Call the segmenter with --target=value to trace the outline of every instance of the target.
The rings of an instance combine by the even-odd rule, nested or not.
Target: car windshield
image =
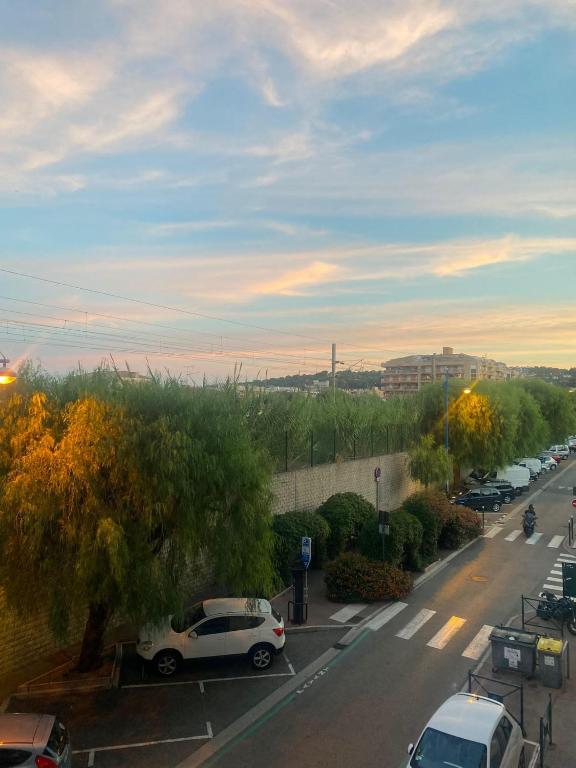
[[[180,616],[176,615],[172,617],[171,625],[174,632],[180,633],[185,631],[206,617],[206,615],[203,609],[202,603],[198,603],[185,611],[183,615]]]
[[[411,768],[486,768],[487,762],[487,751],[485,745],[445,733],[432,728],[427,728],[413,753],[410,763]]]

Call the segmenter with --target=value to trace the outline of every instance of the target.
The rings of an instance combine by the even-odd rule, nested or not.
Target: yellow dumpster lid
[[[558,654],[562,654],[562,640],[553,638],[545,637],[541,637],[538,642],[537,647],[539,651],[550,652]]]

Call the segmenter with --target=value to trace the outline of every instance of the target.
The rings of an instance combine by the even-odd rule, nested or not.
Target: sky
[[[339,367],[375,369],[385,360],[405,354],[439,352],[444,346],[518,365],[576,366],[576,98],[576,6],[573,0],[115,0],[0,0],[0,351],[14,363],[30,356],[52,371],[94,366],[103,358],[137,371],[166,370],[197,380],[235,374],[250,378],[322,370],[330,366],[331,343],[336,343]]]

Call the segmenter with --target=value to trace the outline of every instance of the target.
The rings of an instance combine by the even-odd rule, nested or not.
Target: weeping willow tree
[[[208,558],[217,579],[237,594],[267,594],[272,586],[270,506],[270,461],[251,436],[242,407],[229,391],[190,390],[173,381],[121,384],[114,376],[102,371],[93,376],[77,375],[58,382],[50,381],[44,393],[25,387],[0,408],[0,582],[9,606],[24,616],[42,603],[49,607],[51,628],[57,637],[65,639],[71,617],[88,607],[78,668],[84,671],[99,665],[106,629],[115,615],[138,622],[159,620],[164,615],[182,610],[190,569],[202,558]]]

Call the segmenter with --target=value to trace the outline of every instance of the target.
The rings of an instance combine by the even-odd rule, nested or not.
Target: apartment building
[[[451,378],[457,378],[466,381],[473,381],[477,379],[505,380],[511,377],[510,371],[504,363],[481,357],[454,352],[452,347],[444,347],[441,354],[414,355],[393,359],[382,363],[383,371],[381,379],[381,388],[384,396],[395,394],[410,394],[419,391],[423,385],[434,381],[443,380],[446,374]]]

